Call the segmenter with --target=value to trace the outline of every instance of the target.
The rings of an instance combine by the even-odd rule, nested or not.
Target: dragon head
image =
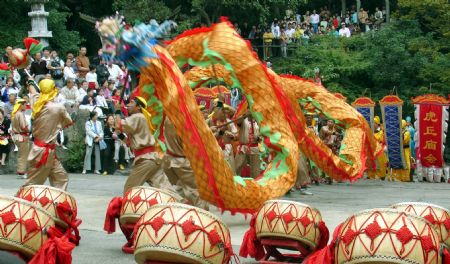
[[[169,32],[177,24],[171,21],[165,21],[160,25],[155,20],[151,20],[149,24],[140,23],[132,27],[124,22],[124,18],[117,15],[113,17],[106,18],[96,24],[96,28],[100,36],[102,43],[103,54],[107,60],[119,60],[125,63],[131,70],[138,70],[142,67],[145,67],[147,63],[145,59],[157,57],[152,48],[158,43],[158,39]]]

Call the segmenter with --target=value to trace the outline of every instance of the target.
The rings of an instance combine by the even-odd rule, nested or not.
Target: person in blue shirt
[[[407,126],[409,130],[411,136],[410,145],[411,155],[414,159],[416,158],[415,151],[415,143],[414,139],[415,131],[414,127],[411,122],[412,118],[409,116],[407,117],[406,118]]]

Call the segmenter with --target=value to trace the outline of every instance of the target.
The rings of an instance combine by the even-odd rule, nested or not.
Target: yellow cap
[[[379,125],[381,124],[381,121],[379,116],[375,116],[374,118],[374,122]]]
[[[44,79],[39,82],[39,87],[41,91],[42,94],[49,94],[54,91],[55,87],[55,82],[53,80],[49,79]]]
[[[402,120],[402,128],[405,128],[407,124],[406,120]]]

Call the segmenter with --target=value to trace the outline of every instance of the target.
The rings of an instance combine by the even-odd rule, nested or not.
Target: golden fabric
[[[399,181],[408,182],[412,179],[410,177],[411,159],[411,152],[409,147],[410,139],[411,141],[411,136],[409,130],[406,128],[403,132],[403,146],[404,144],[403,151],[406,164],[406,168],[404,169],[393,169],[392,171],[393,178]],[[406,122],[402,122],[402,127],[406,127]]]

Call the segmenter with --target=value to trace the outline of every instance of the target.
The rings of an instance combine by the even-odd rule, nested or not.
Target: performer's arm
[[[66,110],[64,106],[61,105],[60,108],[62,118],[62,122],[63,128],[65,128],[71,126],[73,123],[73,121],[69,114]]]

